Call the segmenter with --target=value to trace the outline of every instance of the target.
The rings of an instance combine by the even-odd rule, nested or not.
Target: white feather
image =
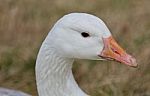
[[[59,20],[57,22],[49,33],[42,45],[37,58],[36,67],[36,77],[37,85],[39,96],[87,96],[79,87],[75,81],[75,80],[72,74],[72,65],[75,58],[86,59],[96,59],[94,60],[101,59],[101,58],[97,56],[99,55],[103,48],[103,43],[102,38],[109,37],[111,34],[106,26],[102,20],[92,15],[84,13],[72,13],[68,15],[66,15]],[[85,38],[81,35],[82,32],[86,32],[90,35],[89,37]]]

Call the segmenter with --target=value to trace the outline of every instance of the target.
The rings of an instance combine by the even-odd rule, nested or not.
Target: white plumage
[[[57,22],[49,33],[45,40],[44,41],[39,52],[36,65],[36,75],[37,85],[39,96],[87,96],[79,87],[75,81],[73,76],[72,73],[72,65],[75,58],[82,59],[88,59],[97,60],[104,59],[100,57],[108,58],[101,52],[106,48],[104,40],[110,37],[111,37],[111,33],[102,20],[95,16],[89,14],[83,13],[72,13],[68,15],[66,15],[59,20]],[[134,59],[130,56],[125,53],[121,52],[120,51],[120,55],[118,51],[118,54],[115,53],[115,54],[117,58],[115,58],[112,56],[108,56],[109,59],[110,58],[116,59],[119,60],[118,61],[122,59],[117,57],[122,55],[123,58],[127,56],[129,58],[126,60],[122,60],[128,62],[122,62],[125,63],[131,63],[136,65]],[[121,49],[113,49],[112,51],[122,50],[119,46],[115,47]],[[85,37],[84,37],[82,33],[85,33],[89,35]]]
[[[36,67],[36,75],[37,87],[39,96],[89,96],[81,90],[75,81],[75,80],[72,73],[72,66],[74,59],[78,58],[79,59],[87,59],[98,60],[110,58],[124,63],[131,66],[136,66],[136,63],[134,58],[127,54],[118,46],[116,42],[112,39],[109,37],[112,37],[110,32],[102,20],[95,16],[89,14],[83,13],[73,13],[66,15],[56,22],[56,23],[49,33],[45,40],[44,41],[41,47],[37,58]],[[111,48],[109,46],[110,44]]]
[[[0,96],[31,96],[31,95],[24,93],[20,91],[9,89],[4,88],[0,88]]]

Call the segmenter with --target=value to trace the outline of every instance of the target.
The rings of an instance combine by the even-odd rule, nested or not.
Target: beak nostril
[[[120,55],[120,54],[116,49],[112,48],[111,49],[115,54]]]

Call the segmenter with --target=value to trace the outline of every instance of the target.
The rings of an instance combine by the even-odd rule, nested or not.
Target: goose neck
[[[74,59],[66,58],[63,57],[59,55],[55,49],[55,48],[49,46],[45,44],[43,44],[40,50],[37,58],[36,67],[36,73],[37,87],[39,95],[40,96],[88,96],[78,87],[77,83],[76,83],[72,73],[72,66]]]

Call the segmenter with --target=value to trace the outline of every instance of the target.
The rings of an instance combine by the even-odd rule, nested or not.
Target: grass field
[[[78,83],[81,87],[83,89],[92,96],[150,96],[150,5],[150,0],[38,0],[0,0],[0,86],[2,87],[11,88],[23,91],[36,96],[37,94],[35,82],[35,76],[34,69],[36,57],[37,53],[42,42],[45,37],[54,24],[59,18],[68,13],[75,12],[84,12],[93,14],[99,17],[104,20],[110,29],[113,35],[122,47],[135,56],[139,64],[139,68],[135,69],[115,62],[109,61],[98,61],[76,60],[73,69],[74,74],[76,79]]]

